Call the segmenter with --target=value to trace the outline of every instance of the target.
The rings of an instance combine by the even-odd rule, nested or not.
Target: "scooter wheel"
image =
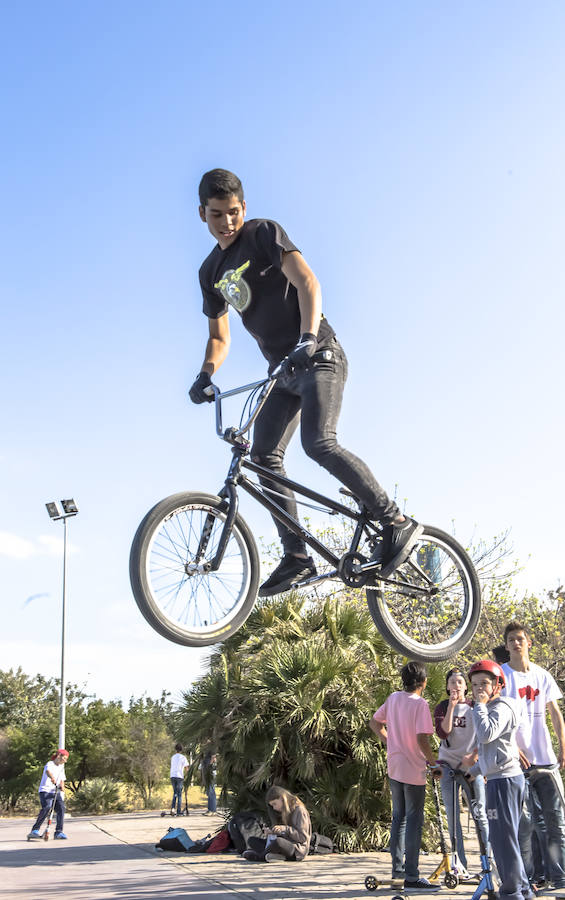
[[[164,811],[163,810],[160,814],[161,817],[164,817],[168,814]]]
[[[450,873],[446,873],[444,880],[445,886],[450,889],[455,889],[458,885],[458,878],[456,874]]]
[[[367,876],[364,883],[367,890],[372,891],[376,890],[378,885],[378,880],[373,876]]]

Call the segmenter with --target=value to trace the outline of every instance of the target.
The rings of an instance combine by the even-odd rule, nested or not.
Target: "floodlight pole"
[[[60,708],[59,733],[59,748],[65,748],[66,689],[65,674],[65,651],[66,629],[66,594],[67,572],[67,518],[78,514],[78,509],[73,498],[61,501],[62,512],[57,502],[53,501],[46,504],[48,513],[52,521],[63,521],[64,532],[63,549],[63,570],[62,605],[61,652]]]
[[[63,578],[62,601],[62,626],[61,649],[61,670],[60,693],[60,708],[59,739],[58,748],[65,748],[65,729],[66,707],[65,663],[66,612],[66,586],[67,564],[67,516],[63,516],[64,535],[63,550]]]

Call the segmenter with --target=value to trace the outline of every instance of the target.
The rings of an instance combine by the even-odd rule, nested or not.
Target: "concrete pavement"
[[[32,824],[32,819],[0,819],[0,896],[9,900],[48,900],[64,896],[64,900],[155,900],[160,897],[175,900],[317,900],[368,900],[372,896],[390,900],[394,892],[388,887],[379,887],[375,893],[366,892],[364,878],[371,874],[384,881],[390,874],[390,856],[386,853],[335,854],[324,856],[311,856],[301,863],[251,863],[232,853],[194,855],[162,852],[154,846],[170,825],[184,827],[193,839],[212,833],[223,823],[223,816],[206,817],[196,809],[188,817],[160,818],[158,813],[147,813],[75,818],[64,821],[69,841],[27,841],[26,836]],[[474,886],[462,885],[456,891],[440,890],[442,900],[463,900],[472,896]],[[429,876],[440,859],[435,854],[421,857],[421,874]],[[476,854],[471,854],[474,871],[478,869]]]

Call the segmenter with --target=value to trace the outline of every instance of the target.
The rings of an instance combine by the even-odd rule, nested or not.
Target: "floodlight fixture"
[[[55,501],[45,503],[49,516],[53,519],[58,519],[62,517],[61,511],[58,505]]]
[[[69,498],[71,499],[61,500],[61,504],[66,515],[76,515],[78,512],[78,508],[73,498]]]

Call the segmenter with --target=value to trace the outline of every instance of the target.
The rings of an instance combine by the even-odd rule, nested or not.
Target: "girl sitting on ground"
[[[309,852],[312,829],[309,813],[301,800],[285,789],[276,785],[270,787],[266,795],[266,801],[272,825],[266,830],[264,838],[253,837],[249,838],[250,849],[244,851],[243,856],[247,860],[272,862],[277,861],[299,861],[304,859]]]

